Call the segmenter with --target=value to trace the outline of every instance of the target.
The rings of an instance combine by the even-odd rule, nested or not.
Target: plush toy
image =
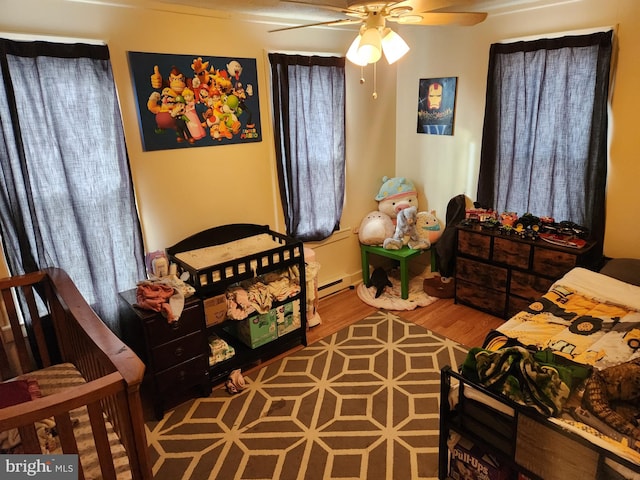
[[[357,232],[361,244],[370,245],[384,245],[384,241],[388,239],[386,249],[400,249],[404,243],[404,238],[407,234],[402,235],[398,240],[393,240],[397,224],[397,217],[402,210],[414,206],[417,212],[418,204],[417,193],[413,183],[404,177],[395,177],[391,178],[386,176],[382,178],[383,183],[374,199],[378,202],[378,211],[372,211],[363,219]],[[427,212],[417,214],[421,230],[417,230],[418,238],[411,239],[411,244],[418,245],[414,248],[427,249],[439,236],[440,224],[436,217]],[[413,231],[416,227],[415,222],[410,227]],[[397,243],[402,240],[402,244]]]
[[[440,238],[442,231],[441,223],[435,214],[435,210],[418,212],[416,222],[416,229],[419,237],[427,241],[432,245]]]
[[[405,243],[405,237],[409,238],[407,243],[410,248],[415,249],[426,249],[430,247],[430,243],[426,240],[422,239],[417,233],[416,227],[417,209],[416,205],[401,209],[397,213],[396,222],[396,228],[393,237],[385,239],[383,243],[383,248],[390,250],[400,250]]]
[[[378,202],[378,211],[388,214],[392,221],[396,219],[398,212],[411,206],[418,207],[418,202],[417,193],[412,182],[403,177],[395,177],[391,178],[384,176],[383,183],[378,193],[375,198]]]
[[[385,239],[390,237],[394,234],[395,228],[392,219],[385,213],[378,211],[372,211],[364,217],[357,232],[361,244],[368,245],[382,245]]]
[[[367,284],[367,288],[374,286],[376,287],[376,291],[375,298],[379,298],[384,291],[386,287],[392,287],[393,285],[389,279],[387,274],[385,270],[381,267],[374,268],[374,270]]]
[[[582,403],[584,407],[609,426],[621,433],[630,436],[635,440],[634,447],[640,450],[640,428],[636,422],[638,414],[638,407],[640,400],[640,358],[637,357],[629,361],[609,367],[599,371],[595,370],[586,381]]]

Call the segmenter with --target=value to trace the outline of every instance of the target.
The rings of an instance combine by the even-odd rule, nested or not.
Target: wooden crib
[[[34,381],[42,392],[36,398],[0,409],[0,433],[19,432],[18,443],[11,453],[30,454],[79,454],[79,479],[152,479],[139,389],[143,378],[144,364],[101,320],[87,303],[66,273],[61,269],[49,268],[42,271],[0,280],[0,289],[10,328],[4,327],[3,341],[0,345],[0,375],[4,384],[10,379]],[[56,449],[44,450],[39,428],[44,421],[55,422]],[[28,311],[20,313],[15,298],[19,295],[26,299]],[[26,317],[24,324],[29,325],[27,336],[21,317]]]

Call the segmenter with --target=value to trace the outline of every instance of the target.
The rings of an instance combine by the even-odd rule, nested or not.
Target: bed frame
[[[443,480],[448,478],[450,455],[448,443],[449,435],[454,432],[469,440],[497,459],[500,464],[509,467],[512,472],[520,472],[530,479],[551,480],[563,480],[571,478],[595,479],[604,480],[620,478],[608,466],[607,461],[612,461],[633,471],[638,471],[638,466],[608,450],[590,442],[581,436],[562,428],[532,409],[522,406],[475,383],[456,372],[448,365],[441,370],[440,433],[439,448],[439,479]],[[452,399],[455,407],[451,407]],[[469,394],[471,390],[475,395]]]
[[[71,419],[78,408],[86,408],[93,440],[102,478],[107,479],[123,478],[152,479],[146,438],[142,405],[139,391],[144,372],[144,365],[134,352],[118,339],[89,306],[67,274],[62,269],[48,268],[41,271],[0,280],[0,290],[9,321],[14,348],[7,348],[11,341],[0,342],[0,376],[3,381],[18,375],[35,373],[55,363],[71,363],[80,373],[86,383],[0,410],[0,432],[17,428],[20,434],[24,454],[42,454],[34,423],[43,419],[54,417],[62,452],[66,454],[78,454],[78,444]],[[116,466],[108,432],[114,432],[125,451],[128,468],[123,476],[121,468]],[[26,340],[14,298],[18,295],[25,296],[29,311],[23,312],[29,332]],[[85,457],[80,455],[79,467],[85,464]],[[82,467],[78,478],[85,478]],[[42,315],[43,305],[47,311]]]

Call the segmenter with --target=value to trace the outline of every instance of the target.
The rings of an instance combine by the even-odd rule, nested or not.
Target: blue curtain
[[[317,241],[329,237],[339,226],[343,208],[345,181],[345,58],[275,54],[269,54],[272,73],[272,90],[274,114],[274,133],[280,193],[288,235],[304,241]]]
[[[570,221],[588,227],[601,246],[604,237],[607,164],[608,95],[613,31],[592,34],[492,45],[490,53],[484,126],[477,200],[482,206],[494,208],[499,211],[514,211],[521,215],[528,212],[538,216],[551,216],[557,221]]]
[[[0,226],[5,256],[12,276],[48,267],[59,267],[67,272],[87,301],[114,331],[118,331],[118,292],[132,288],[145,277],[143,244],[135,202],[120,112],[107,47],[81,44],[61,44],[45,42],[18,42],[0,39]]]

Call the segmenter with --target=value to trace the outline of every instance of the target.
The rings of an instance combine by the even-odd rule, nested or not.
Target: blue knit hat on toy
[[[415,188],[412,182],[404,177],[396,177],[390,178],[385,176],[383,179],[383,183],[378,193],[375,198],[376,201],[384,200],[399,194],[405,195],[411,193],[416,194]]]

